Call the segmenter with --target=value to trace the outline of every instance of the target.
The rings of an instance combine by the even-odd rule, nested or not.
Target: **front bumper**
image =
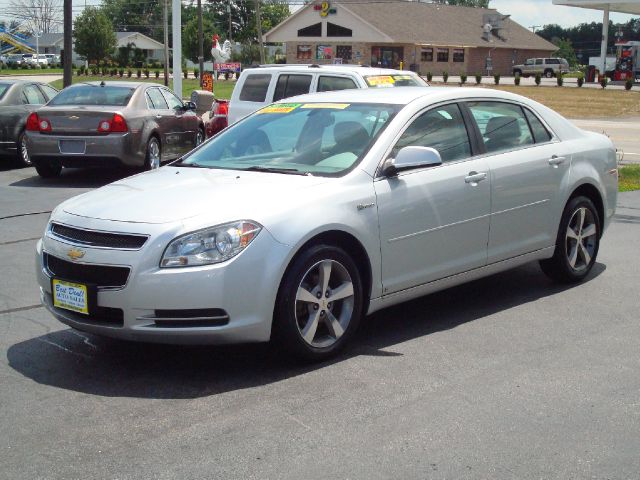
[[[36,270],[43,305],[61,322],[82,331],[126,340],[180,344],[213,344],[268,341],[270,337],[273,312],[278,289],[290,248],[275,241],[267,230],[263,229],[250,245],[237,256],[225,262],[211,266],[165,269],[157,267],[168,242],[183,232],[179,228],[167,229],[167,225],[132,224],[93,220],[92,228],[104,231],[122,231],[149,234],[150,238],[140,250],[121,250],[80,246],[62,240],[47,233],[37,245]],[[87,267],[106,266],[127,267],[131,270],[124,286],[117,288],[98,288],[96,306],[90,316],[54,307],[52,300],[51,282],[52,274],[43,260],[46,254],[69,262],[67,254],[71,248],[81,249],[85,254],[82,259],[74,264]],[[171,315],[171,323],[157,320],[168,312],[193,312],[194,310],[220,312],[217,324],[203,326],[186,317]],[[109,312],[106,319],[103,312]],[[78,279],[64,278],[71,281]]]
[[[131,133],[85,136],[61,136],[53,134],[43,134],[36,132],[27,132],[27,148],[31,158],[34,163],[53,160],[61,162],[62,166],[75,168],[90,167],[113,167],[117,166],[140,167],[144,165],[145,155],[144,146],[138,145]],[[86,147],[83,153],[62,153],[58,143],[62,141],[72,140],[84,142]]]

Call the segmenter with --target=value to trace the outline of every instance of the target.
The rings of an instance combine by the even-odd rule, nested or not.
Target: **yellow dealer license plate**
[[[52,284],[53,302],[55,307],[61,308],[88,315],[89,312],[88,288],[86,285],[53,279]]]

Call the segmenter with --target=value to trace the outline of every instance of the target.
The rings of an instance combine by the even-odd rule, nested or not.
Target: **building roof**
[[[446,5],[433,3],[424,3],[416,1],[378,0],[374,3],[357,0],[341,0],[330,3],[339,11],[343,9],[359,18],[363,22],[381,33],[380,43],[396,43],[453,46],[525,49],[555,51],[557,47],[509,18],[504,20],[500,36],[490,35],[490,40],[485,40],[483,36],[484,16],[488,14],[498,14],[497,10]],[[306,9],[313,9],[314,3],[304,7],[265,35],[268,42],[269,36]],[[324,41],[331,40],[323,37]]]
[[[164,49],[164,44],[157,41],[139,32],[132,31],[130,32],[115,32],[117,41],[119,46],[123,46],[130,42],[131,43],[140,43],[139,48],[156,50]],[[38,42],[39,47],[45,48],[46,47],[61,46],[63,41],[63,33],[44,33],[39,37]],[[36,38],[32,36],[26,39],[26,41],[34,46],[36,45]]]

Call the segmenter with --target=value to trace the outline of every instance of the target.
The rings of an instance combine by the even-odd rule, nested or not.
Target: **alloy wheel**
[[[200,145],[204,140],[204,134],[202,130],[200,129],[199,128],[196,137],[196,146]]]
[[[352,319],[354,307],[354,290],[353,281],[347,269],[339,261],[326,259],[314,264],[303,276],[296,293],[295,312],[295,317],[300,335],[307,344],[313,347],[320,348],[330,347],[340,339],[347,329]]]
[[[155,138],[152,138],[149,143],[148,148],[148,165],[150,170],[156,169],[160,167],[160,148],[158,142]]]
[[[597,245],[597,230],[595,218],[591,210],[585,207],[579,207],[573,214],[567,227],[566,236],[566,245],[567,259],[571,268],[577,272],[581,271],[589,267]]]
[[[25,166],[29,166],[32,165],[28,151],[27,146],[27,142],[26,137],[24,134],[21,136],[20,143],[20,158],[22,162]]]

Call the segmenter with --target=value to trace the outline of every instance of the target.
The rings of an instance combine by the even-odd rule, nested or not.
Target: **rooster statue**
[[[228,39],[224,41],[223,45],[224,46],[220,47],[219,40],[219,36],[215,33],[212,38],[212,47],[211,52],[215,63],[225,63],[230,59],[231,55],[231,43]]]

